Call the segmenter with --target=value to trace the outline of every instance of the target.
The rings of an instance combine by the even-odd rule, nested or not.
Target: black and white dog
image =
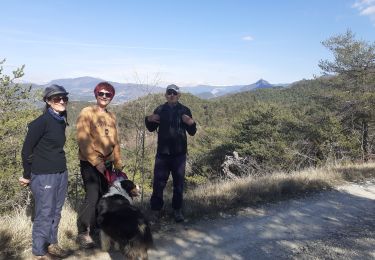
[[[153,240],[149,224],[147,220],[139,209],[133,205],[133,197],[138,196],[138,188],[131,180],[116,180],[105,195],[100,200],[97,208],[98,212],[98,216],[97,220],[98,224],[101,229],[101,244],[102,250],[107,251],[110,249],[111,241],[115,242],[124,255],[126,259],[147,259],[148,257],[147,250],[153,247]]]

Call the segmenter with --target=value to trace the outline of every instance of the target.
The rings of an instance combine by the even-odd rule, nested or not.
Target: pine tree
[[[321,43],[331,51],[334,57],[334,61],[324,60],[319,61],[319,66],[325,75],[336,75],[326,82],[341,91],[335,97],[335,102],[339,104],[343,123],[347,125],[349,129],[360,132],[360,139],[363,158],[367,162],[370,151],[369,147],[370,125],[374,119],[375,78],[375,43],[371,43],[361,40],[357,40],[352,32],[349,29],[346,33],[332,37]]]

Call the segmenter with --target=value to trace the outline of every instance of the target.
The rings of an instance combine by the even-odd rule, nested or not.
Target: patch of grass
[[[32,224],[31,219],[27,217],[24,209],[18,209],[13,211],[11,215],[2,216],[0,219],[0,245],[1,259],[22,259],[22,257],[27,251],[31,251],[31,238]]]
[[[195,218],[207,215],[214,215],[218,213],[238,209],[245,206],[249,206],[264,202],[268,202],[283,199],[292,196],[297,196],[311,192],[329,189],[347,181],[360,181],[370,178],[375,178],[375,163],[367,163],[367,164],[317,168],[291,173],[284,173],[280,172],[255,178],[250,176],[229,181],[225,181],[203,185],[193,190],[189,190],[185,197],[185,215]]]
[[[26,212],[26,208],[22,208],[14,210],[11,214],[0,216],[0,259],[21,259],[28,258],[31,254],[31,243],[32,223],[31,218]],[[76,220],[76,213],[71,208],[67,202],[63,207],[61,222],[60,220],[58,239],[61,246],[65,248],[74,250],[78,248],[75,242],[75,238],[77,233]]]
[[[77,227],[77,214],[68,203],[65,203],[65,204],[62,211],[62,215],[60,223],[59,228],[58,240],[62,247],[66,249],[74,250],[78,249],[78,246],[75,241],[78,232]]]
[[[360,182],[370,178],[374,178],[375,176],[375,163],[366,163],[368,164],[354,165],[350,165],[337,167],[336,170],[339,174],[342,179],[342,180],[346,181],[355,182]]]

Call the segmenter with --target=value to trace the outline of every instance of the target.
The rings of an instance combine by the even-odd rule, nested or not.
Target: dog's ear
[[[119,183],[121,183],[121,187],[129,193],[130,193],[130,191],[136,187],[134,183],[130,180],[123,180]]]
[[[121,183],[121,187],[133,198],[134,197],[139,196],[139,192],[140,190],[138,186],[133,182],[127,179],[128,180],[123,180],[119,183]]]
[[[135,185],[133,189],[131,191],[131,195],[132,197],[136,197],[140,195],[140,189],[138,185]]]

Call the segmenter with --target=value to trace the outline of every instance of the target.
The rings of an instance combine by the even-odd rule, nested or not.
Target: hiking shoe
[[[68,256],[69,255],[68,251],[67,251],[63,249],[57,244],[50,244],[47,249],[49,254],[60,258],[64,258]]]
[[[88,249],[95,247],[96,245],[94,241],[91,236],[90,236],[88,232],[85,232],[78,234],[77,238],[77,242],[81,248]]]
[[[177,223],[182,222],[184,221],[184,217],[182,213],[182,210],[180,209],[176,210],[174,210],[174,218]]]
[[[50,254],[48,253],[46,254],[41,256],[33,255],[32,259],[35,260],[52,260],[56,259]]]

